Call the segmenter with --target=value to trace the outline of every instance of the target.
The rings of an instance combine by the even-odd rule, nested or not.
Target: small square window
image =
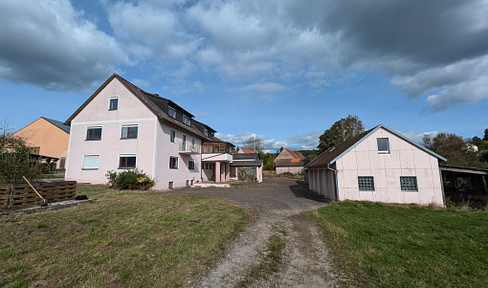
[[[123,139],[134,139],[138,137],[138,125],[124,125],[122,126],[121,137]]]
[[[373,191],[375,190],[374,185],[374,178],[371,176],[359,176],[358,178],[358,182],[359,190],[362,191]]]
[[[109,104],[109,108],[110,112],[112,110],[118,110],[118,99],[119,101],[118,97],[111,97],[110,100]]]
[[[168,107],[168,115],[173,118],[176,118],[176,112],[174,108],[170,107]]]
[[[100,155],[84,155],[83,164],[83,169],[88,170],[94,170],[99,168],[100,159]]]
[[[119,168],[135,168],[136,166],[136,155],[134,154],[123,154],[125,155],[120,155],[119,162]]]
[[[169,181],[168,186],[169,189],[173,189],[174,187],[174,182],[173,181]]]
[[[404,191],[418,191],[416,176],[411,176],[405,177],[407,176],[401,176],[400,178],[401,190]]]
[[[178,169],[178,157],[176,157],[170,156],[170,163],[169,168],[172,169]]]
[[[86,140],[101,140],[102,128],[103,127],[87,127],[87,131]]]
[[[189,160],[188,164],[189,170],[194,170],[195,168],[194,160]]]
[[[171,130],[170,133],[170,142],[175,142],[175,134],[176,136],[175,130]]]
[[[389,139],[387,138],[377,138],[377,140],[378,152],[383,153],[388,153],[390,152],[389,143]]]

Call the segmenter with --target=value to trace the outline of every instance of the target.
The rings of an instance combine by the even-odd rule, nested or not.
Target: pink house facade
[[[217,182],[229,180],[229,176],[222,172],[229,168],[232,161],[232,153],[219,152],[219,157],[215,157],[210,160],[203,160],[203,143],[214,140],[214,129],[193,119],[193,115],[170,100],[144,91],[118,75],[114,74],[65,122],[71,127],[65,179],[96,184],[107,183],[106,173],[111,170],[116,171],[136,168],[143,171],[156,180],[155,189],[166,189],[193,185],[195,183],[211,179]]]
[[[412,203],[422,205],[434,204],[440,206],[444,206],[442,183],[438,160],[447,161],[445,158],[415,143],[396,132],[382,125],[381,124],[349,140],[330,148],[311,161],[306,167],[309,177],[309,189],[330,199],[339,201],[348,200],[370,201],[388,203]]]

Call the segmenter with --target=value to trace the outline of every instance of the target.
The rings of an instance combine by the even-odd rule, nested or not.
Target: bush
[[[149,177],[141,170],[140,172],[137,168],[133,170],[126,170],[118,173],[114,171],[108,171],[105,175],[109,181],[109,185],[115,189],[133,189],[131,190],[137,189],[146,190],[154,186],[155,181]]]
[[[0,128],[0,182],[6,183],[19,182],[23,181],[22,175],[29,179],[38,178],[42,173],[42,164],[38,161],[30,158],[30,151],[26,144],[25,140],[21,137],[13,136],[7,127],[7,124]]]

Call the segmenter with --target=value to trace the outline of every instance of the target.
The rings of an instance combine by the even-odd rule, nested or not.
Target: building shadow
[[[330,200],[309,190],[307,185],[302,181],[299,180],[295,182],[297,184],[291,185],[289,187],[290,189],[295,196],[295,197],[300,198],[304,198],[315,201],[324,203],[328,203],[331,201]]]

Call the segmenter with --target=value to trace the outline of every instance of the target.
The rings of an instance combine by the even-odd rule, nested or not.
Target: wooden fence
[[[0,208],[6,209],[17,208],[24,208],[39,205],[41,200],[28,184],[0,184]],[[33,185],[36,189],[49,203],[69,200],[73,200],[75,198],[76,190],[76,181],[63,181],[61,182],[37,183],[33,183]]]

